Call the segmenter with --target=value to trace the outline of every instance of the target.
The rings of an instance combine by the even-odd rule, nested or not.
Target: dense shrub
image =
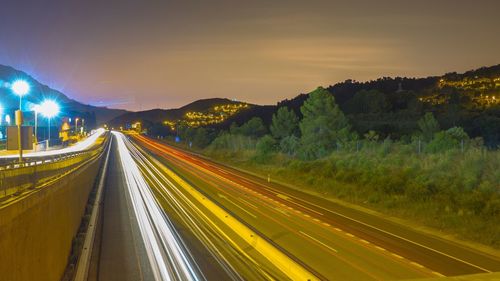
[[[274,172],[281,179],[294,185],[334,195],[339,198],[360,204],[367,203],[374,208],[408,217],[440,229],[445,229],[471,239],[477,239],[486,244],[500,247],[500,238],[494,234],[500,232],[500,151],[485,151],[473,147],[462,151],[458,149],[440,150],[419,154],[414,144],[407,144],[386,140],[382,142],[372,142],[368,145],[364,145],[358,150],[343,150],[335,151],[325,158],[312,161],[305,161],[271,151],[275,144],[270,137],[264,137],[259,143],[253,153],[239,159],[239,163],[266,174]],[[452,132],[445,132],[447,140],[457,145],[456,128]],[[257,161],[251,161],[255,156],[265,154]],[[436,136],[434,140],[438,145],[441,141],[440,137]]]

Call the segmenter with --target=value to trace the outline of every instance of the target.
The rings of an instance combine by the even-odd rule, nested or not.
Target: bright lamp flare
[[[58,104],[55,101],[51,100],[47,100],[40,104],[39,111],[41,114],[47,118],[51,118],[55,116],[59,113],[60,109]]]
[[[33,111],[38,112],[36,113],[41,113],[41,105],[37,104],[35,105],[33,105],[31,109]]]
[[[30,88],[30,86],[26,81],[22,80],[16,80],[16,81],[12,83],[11,88],[14,93],[19,96],[23,96],[27,94],[29,92]]]

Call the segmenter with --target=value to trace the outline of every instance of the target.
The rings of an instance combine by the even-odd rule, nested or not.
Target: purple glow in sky
[[[0,9],[0,64],[9,65],[29,73],[42,82],[82,102],[132,110],[178,107],[199,98],[218,97],[234,98],[258,104],[271,104],[322,85],[326,86],[347,79],[366,80],[384,76],[417,76],[438,75],[450,71],[461,71],[499,63],[500,36],[498,36],[500,1],[373,1],[369,0],[341,1],[301,1],[297,0],[255,1],[14,1],[2,1]]]

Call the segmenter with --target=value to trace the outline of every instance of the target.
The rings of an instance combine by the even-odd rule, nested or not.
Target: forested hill
[[[349,80],[329,86],[327,90],[332,94],[342,110],[348,117],[355,131],[362,135],[370,130],[376,131],[382,137],[388,137],[395,139],[411,136],[417,129],[417,121],[427,112],[431,112],[435,115],[443,129],[461,125],[471,137],[483,137],[487,146],[494,147],[500,144],[500,64],[489,67],[485,67],[459,74],[454,72],[439,76],[420,78],[386,77],[364,82]],[[309,95],[303,93],[292,99],[279,102],[275,107],[255,107],[243,114],[235,115],[219,125],[217,129],[227,129],[233,122],[241,125],[253,117],[261,117],[265,124],[269,124],[273,113],[281,106],[286,106],[292,109],[300,116],[300,108]]]

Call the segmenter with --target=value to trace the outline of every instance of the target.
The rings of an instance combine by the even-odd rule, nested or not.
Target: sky
[[[500,16],[500,1],[424,0],[415,1],[359,0],[342,1],[262,0],[160,1],[98,0],[77,1],[3,0],[0,9],[0,63],[25,71],[43,83],[66,94],[71,98],[94,105],[133,110],[143,110],[155,108],[175,108],[201,98],[222,97],[260,104],[274,104],[280,100],[349,79],[363,81],[385,76],[400,76],[417,77],[442,74],[452,71],[462,72],[471,69],[500,63]]]

